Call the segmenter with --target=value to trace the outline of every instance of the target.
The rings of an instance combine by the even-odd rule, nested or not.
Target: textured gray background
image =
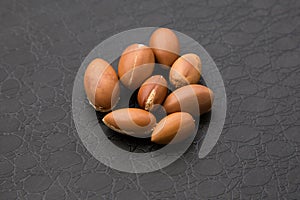
[[[0,200],[22,199],[166,199],[300,199],[300,159],[299,155],[300,141],[300,46],[300,1],[296,0],[212,1],[185,1],[157,0],[144,3],[137,1],[32,1],[0,0],[0,7],[0,155]],[[94,46],[112,35],[124,30],[144,26],[166,26],[187,34],[195,39],[206,48],[217,64],[224,79],[228,98],[228,109],[225,127],[218,143],[209,156],[202,160],[197,160],[197,144],[193,145],[183,157],[165,169],[152,173],[138,175],[122,173],[110,169],[101,164],[88,153],[78,138],[71,116],[71,96],[74,78],[83,59]]]

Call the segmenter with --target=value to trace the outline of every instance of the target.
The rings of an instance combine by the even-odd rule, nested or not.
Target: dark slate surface
[[[1,0],[0,5],[0,139],[0,200],[17,199],[90,199],[282,199],[300,199],[300,159],[299,155],[300,129],[300,47],[300,0],[283,0],[223,1],[215,0],[198,2],[190,0],[176,2],[171,0],[137,1],[33,1]],[[132,28],[145,26],[162,26],[169,27],[189,35],[201,43],[208,51],[216,62],[224,79],[228,98],[228,109],[226,123],[220,139],[212,152],[203,160],[196,159],[197,150],[193,145],[182,158],[163,170],[146,174],[126,174],[107,168],[92,157],[82,145],[77,135],[71,116],[71,95],[74,78],[82,60],[95,45],[116,33]]]

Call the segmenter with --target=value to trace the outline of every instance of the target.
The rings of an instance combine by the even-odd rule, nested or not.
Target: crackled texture
[[[300,141],[300,58],[300,0],[257,0],[247,1],[229,0],[221,1],[215,0],[198,2],[191,0],[181,1],[174,3],[170,0],[157,0],[144,2],[124,1],[56,1],[31,1],[1,0],[0,5],[0,114],[0,199],[8,200],[13,199],[67,199],[190,199],[300,199],[300,159],[299,155]],[[144,26],[162,26],[169,27],[189,35],[203,45],[214,59],[223,77],[228,98],[228,109],[225,127],[217,145],[205,159],[197,159],[201,138],[197,140],[179,160],[162,170],[147,174],[126,174],[108,168],[93,158],[83,146],[76,132],[71,116],[71,97],[74,78],[82,60],[94,46],[114,34],[131,28]]]

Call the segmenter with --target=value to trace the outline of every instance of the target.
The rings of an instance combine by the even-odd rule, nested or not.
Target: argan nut
[[[170,69],[169,79],[172,85],[174,85],[176,89],[177,88],[182,87],[189,84],[194,84],[199,82],[201,73],[202,66],[200,58],[195,54],[191,53],[182,56],[177,59],[172,66],[171,71]]]
[[[111,129],[117,132],[137,137],[149,137],[149,132],[150,134],[156,124],[156,119],[153,114],[147,111],[141,109],[135,108],[122,108],[124,109],[115,110],[105,116],[102,120],[106,126],[107,126]]]
[[[214,96],[212,91],[208,88],[204,86],[196,84],[192,84],[190,85],[184,86],[172,92],[166,99],[163,105],[167,113],[182,112],[187,112],[195,116],[197,116],[206,113],[210,111],[213,103]]]
[[[109,63],[102,59],[96,58],[89,64],[85,72],[84,77],[84,86],[87,97],[90,103],[97,111],[106,112],[110,110],[115,106],[119,99],[119,92],[120,92],[119,88],[118,77],[114,69]]]
[[[153,32],[150,38],[149,45],[152,49],[155,55],[155,57],[158,63],[171,67],[174,62],[178,57],[180,52],[180,46],[179,41],[176,35],[172,30],[165,28],[159,28]]]
[[[167,144],[171,142],[172,144],[180,142],[192,135],[195,128],[195,122],[193,118],[189,113],[183,112],[177,112],[169,115],[164,118],[158,123],[153,131],[151,138],[151,141],[160,144]]]
[[[142,44],[132,44],[125,49],[122,54],[118,65],[118,74],[120,78],[120,81],[128,88],[133,90],[138,88],[148,77],[150,77],[154,69],[155,61],[154,55],[151,48]]]
[[[167,82],[162,75],[156,75],[149,78],[143,83],[138,92],[137,100],[140,107],[146,110],[151,110],[155,104],[162,104],[162,103],[165,99],[167,95],[168,90],[167,86]]]

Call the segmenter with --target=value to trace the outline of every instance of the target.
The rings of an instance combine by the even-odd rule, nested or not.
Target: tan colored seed
[[[195,54],[191,53],[182,56],[175,61],[170,71],[169,78],[170,82],[177,88],[185,86],[185,85],[198,83],[200,79],[202,66],[200,58]]]
[[[122,108],[124,109],[115,110],[105,116],[102,121],[104,122],[104,124],[113,130],[118,132],[132,136],[139,137],[149,137],[149,132],[150,134],[156,124],[156,119],[154,115],[144,110],[136,108]]]
[[[181,112],[177,112],[169,115],[164,118],[158,123],[153,132],[151,137],[151,141],[160,144],[167,144],[171,142],[172,144],[180,142],[184,140],[190,136],[194,133],[195,126],[195,122],[193,118],[189,113]]]
[[[85,72],[84,77],[84,86],[87,97],[91,105],[97,110],[102,112],[106,112],[112,109],[116,104],[119,99],[119,88],[118,77],[114,69],[109,63],[102,59],[96,58],[89,64]]]
[[[166,99],[163,105],[167,113],[182,112],[187,112],[195,116],[197,116],[206,113],[210,111],[213,103],[214,97],[213,92],[208,88],[204,86],[196,84],[192,84],[190,85],[184,86],[172,92]]]
[[[122,54],[118,65],[118,74],[120,78],[120,81],[128,88],[132,90],[136,89],[149,77],[150,77],[154,69],[155,61],[154,55],[151,48],[142,44],[132,44],[125,49]]]
[[[180,48],[179,41],[176,35],[172,30],[165,28],[159,28],[153,32],[150,38],[149,45],[152,48],[155,55],[156,60],[160,63],[168,67],[171,67],[174,62],[178,57],[180,52]]]
[[[167,86],[167,81],[160,75],[155,75],[146,80],[142,85],[139,90],[137,98],[139,106],[144,109],[147,110],[151,110],[155,104],[161,104],[164,100],[166,97],[168,91]]]

